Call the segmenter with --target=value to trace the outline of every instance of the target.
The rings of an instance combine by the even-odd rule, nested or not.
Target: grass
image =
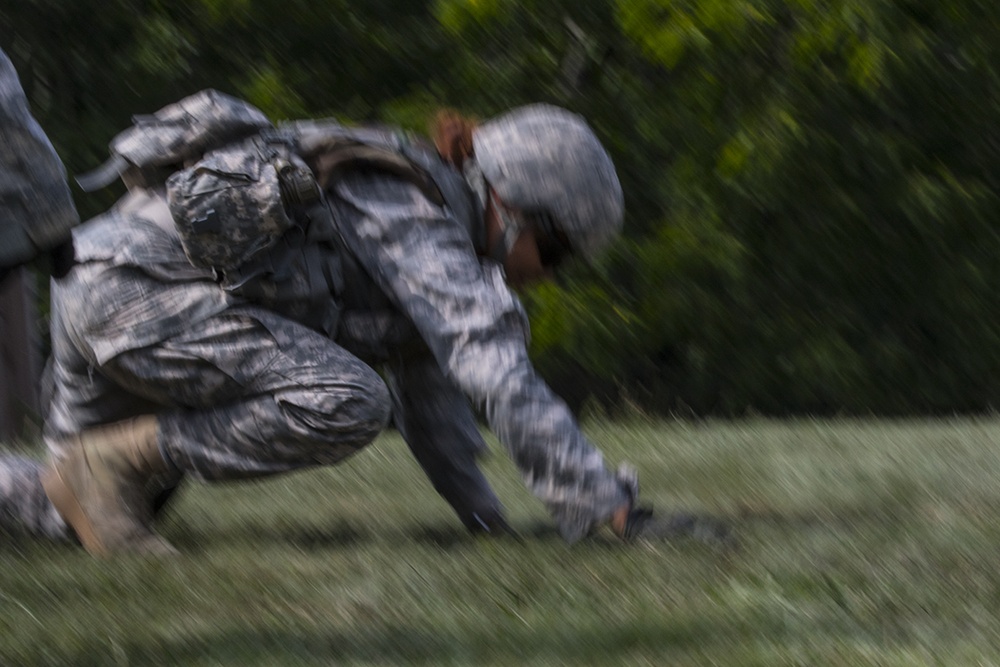
[[[162,563],[135,558],[96,561],[75,548],[22,540],[0,542],[0,665],[315,665],[342,664],[499,665],[999,665],[1000,648],[1000,419],[942,421],[791,421],[590,423],[586,428],[614,463],[627,458],[642,471],[643,495],[657,507],[709,511],[733,519],[741,547],[734,552],[686,541],[620,545],[604,534],[570,547],[560,541],[499,451],[485,463],[517,526],[529,535],[524,542],[467,538],[416,468],[398,437],[389,434],[344,466],[252,483],[186,486],[163,522],[162,532],[184,553]]]

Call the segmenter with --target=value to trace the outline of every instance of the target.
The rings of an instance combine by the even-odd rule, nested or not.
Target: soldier
[[[67,182],[65,170],[50,141],[30,113],[27,100],[11,61],[0,49],[0,177],[0,279],[11,269],[27,262],[43,251],[52,249],[69,240],[72,229],[79,221]]]
[[[65,170],[46,135],[30,113],[27,100],[11,61],[0,49],[0,281],[4,279],[11,270],[31,260],[41,252],[56,248],[70,240],[71,230],[79,221],[66,179]],[[44,496],[39,481],[41,464],[30,459],[0,453],[0,531],[18,525],[34,533],[50,537],[62,536],[65,531],[62,521]]]
[[[624,539],[646,515],[636,507],[637,480],[627,467],[613,473],[579,429],[570,412],[536,374],[527,356],[527,319],[509,286],[545,278],[567,256],[595,257],[620,231],[623,213],[622,193],[613,164],[583,119],[555,106],[534,105],[517,109],[476,127],[452,117],[438,138],[449,163],[411,146],[432,187],[387,168],[348,169],[331,176],[318,156],[309,163],[324,191],[323,209],[330,213],[295,227],[255,263],[231,274],[196,266],[185,253],[162,188],[136,187],[108,213],[82,226],[75,235],[76,267],[52,288],[55,399],[45,430],[52,460],[43,477],[44,491],[88,551],[101,556],[118,552],[169,553],[173,548],[153,531],[152,488],[164,488],[183,475],[211,481],[264,476],[342,461],[375,438],[392,416],[424,470],[470,530],[504,528],[503,509],[474,461],[483,444],[471,405],[478,406],[535,495],[547,506],[566,540],[576,540],[605,523]],[[372,365],[384,366],[389,382],[384,382]]]

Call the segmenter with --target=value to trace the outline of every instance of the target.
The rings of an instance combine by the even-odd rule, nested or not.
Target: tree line
[[[125,0],[2,0],[0,43],[17,65],[37,116],[73,174],[103,162],[109,139],[130,120],[207,86],[244,97],[276,119],[333,116],[349,122],[382,121],[422,130],[436,109],[445,105],[483,118],[516,104],[547,100],[584,114],[604,141],[619,169],[627,201],[626,235],[597,266],[576,267],[560,283],[537,288],[525,297],[533,322],[532,350],[542,371],[575,405],[591,399],[610,409],[628,401],[656,413],[739,415],[749,410],[770,414],[934,414],[991,410],[1000,396],[1000,230],[997,181],[1000,171],[999,4],[985,0],[377,0],[360,3],[343,0],[189,0],[183,3]],[[92,216],[121,192],[85,195],[75,192],[82,214]]]

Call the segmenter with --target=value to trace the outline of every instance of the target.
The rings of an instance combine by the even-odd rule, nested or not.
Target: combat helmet
[[[573,253],[591,261],[621,232],[624,212],[623,193],[612,161],[592,130],[580,116],[560,107],[544,104],[535,104],[517,108],[480,125],[473,134],[474,154],[483,175],[506,205],[531,213],[547,213],[567,238]]]

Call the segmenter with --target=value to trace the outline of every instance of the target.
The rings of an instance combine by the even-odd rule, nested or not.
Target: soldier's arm
[[[493,263],[480,264],[467,231],[450,213],[426,200],[415,186],[392,179],[352,174],[334,187],[334,204],[345,241],[378,285],[414,323],[445,375],[476,404],[483,407],[491,429],[510,454],[530,489],[549,507],[566,539],[578,539],[617,508],[630,502],[628,486],[605,468],[603,457],[583,435],[568,407],[553,393],[535,371],[528,357],[526,323],[518,301],[505,285],[501,270]]]
[[[429,354],[415,357],[399,358],[388,364],[388,384],[393,401],[393,414],[396,425],[416,459],[437,491],[453,508],[465,526],[474,531],[491,531],[495,523],[503,518],[501,504],[478,465],[477,460],[487,448],[468,400],[458,388],[444,376],[435,360]]]

